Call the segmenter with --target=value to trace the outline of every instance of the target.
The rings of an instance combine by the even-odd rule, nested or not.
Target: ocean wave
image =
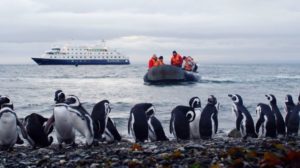
[[[232,79],[233,78],[225,78],[209,77],[203,77],[202,75],[200,83],[235,83],[240,82],[240,81]]]
[[[300,75],[279,75],[275,76],[275,78],[280,79],[300,79]]]

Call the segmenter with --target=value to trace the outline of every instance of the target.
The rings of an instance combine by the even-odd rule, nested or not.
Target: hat
[[[160,56],[159,59],[163,59],[163,56]]]

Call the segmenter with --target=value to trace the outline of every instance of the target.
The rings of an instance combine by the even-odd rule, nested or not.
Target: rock
[[[241,138],[242,136],[240,132],[236,129],[231,130],[228,134],[228,137],[235,138]]]
[[[90,166],[90,168],[95,168],[100,167],[100,164],[96,163],[92,163]]]
[[[64,164],[68,161],[64,160],[60,160],[59,162],[60,164]]]
[[[114,162],[118,162],[120,160],[117,158],[112,158],[111,161]]]
[[[207,149],[205,147],[199,144],[189,144],[183,148],[188,149],[198,149],[202,150],[203,149]]]

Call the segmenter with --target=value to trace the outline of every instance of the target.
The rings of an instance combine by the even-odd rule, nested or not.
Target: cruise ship
[[[108,49],[105,45],[103,46],[98,45],[92,46],[77,46],[75,47],[67,46],[68,45],[61,47],[56,47],[52,48],[48,51],[47,51],[40,57],[31,58],[39,65],[76,65],[74,66],[83,65],[126,65],[130,64],[130,62],[129,58],[123,55],[119,52],[116,50]]]

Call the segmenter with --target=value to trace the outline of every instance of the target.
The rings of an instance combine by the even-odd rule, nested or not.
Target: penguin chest
[[[247,120],[246,122],[246,116],[242,113],[243,118],[240,126],[240,131],[243,136],[245,136],[247,133],[246,134],[247,130],[246,124]]]
[[[201,111],[199,110],[195,110],[195,119],[191,122],[189,123],[190,131],[190,138],[193,139],[200,139],[200,123]]]
[[[74,134],[73,125],[73,120],[74,118],[70,112],[69,112],[64,108],[55,108],[54,113],[55,120],[54,127],[57,133],[62,137],[70,137]]]
[[[14,115],[9,113],[3,113],[0,119],[0,144],[2,144],[4,145],[11,142],[16,140],[17,136],[17,128],[16,119]]]

